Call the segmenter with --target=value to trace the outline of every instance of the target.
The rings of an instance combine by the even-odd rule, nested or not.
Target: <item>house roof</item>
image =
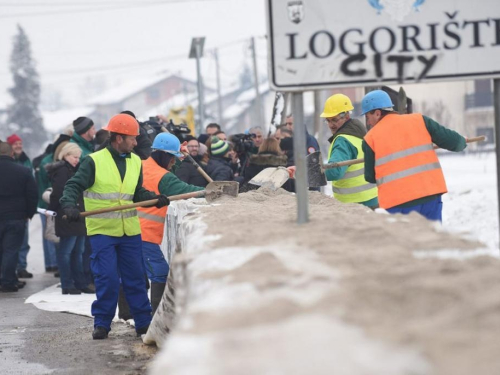
[[[91,99],[88,103],[91,105],[107,105],[119,103],[132,96],[164,80],[170,77],[176,77],[194,84],[196,83],[177,74],[173,74],[169,72],[163,72],[150,76],[128,80],[124,83],[117,86]]]
[[[72,122],[77,118],[81,116],[88,116],[94,111],[94,107],[79,107],[75,108],[64,109],[56,111],[42,111],[41,116],[42,114],[45,129],[49,132],[56,133],[62,132],[66,127],[72,126]],[[96,124],[96,127],[99,127],[99,124]]]

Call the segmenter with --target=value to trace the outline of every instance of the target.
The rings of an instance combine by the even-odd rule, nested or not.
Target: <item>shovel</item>
[[[288,170],[284,167],[270,167],[266,168],[253,177],[249,182],[251,184],[263,187],[267,187],[274,191],[281,187],[289,178],[289,174]]]
[[[306,161],[308,172],[309,187],[318,187],[327,185],[326,177],[324,171],[327,169],[337,168],[350,165],[362,163],[364,162],[364,158],[354,159],[336,163],[323,164],[321,155],[322,154],[318,151],[307,156]],[[479,137],[466,138],[466,142],[468,143],[484,141],[487,139],[485,136],[477,136]],[[438,146],[434,145],[434,149],[438,149]]]
[[[197,170],[209,183],[208,187],[212,183],[212,190],[219,189],[219,187],[223,190],[230,191],[229,195],[233,196],[237,196],[237,193],[239,189],[239,183],[236,181],[214,181],[187,152],[182,154],[195,166]],[[236,195],[233,195],[235,190],[236,191]]]
[[[209,183],[205,190],[182,194],[169,196],[170,201],[184,200],[185,199],[203,197],[210,203],[224,195],[235,197],[238,197],[238,186],[231,183],[223,182],[219,182],[215,183]],[[81,212],[79,217],[85,217],[98,214],[123,210],[139,207],[147,207],[155,205],[158,201],[158,199],[153,199],[134,203],[90,211]],[[66,219],[66,215],[64,215],[62,219]]]

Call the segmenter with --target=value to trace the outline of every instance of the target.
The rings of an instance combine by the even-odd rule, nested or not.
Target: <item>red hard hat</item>
[[[130,115],[124,114],[120,114],[113,116],[110,120],[108,124],[104,129],[110,132],[126,135],[135,136],[139,136],[139,125],[136,119]]]

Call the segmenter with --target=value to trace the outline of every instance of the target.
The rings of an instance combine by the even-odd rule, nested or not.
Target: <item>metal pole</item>
[[[201,66],[200,62],[201,56],[201,47],[198,42],[196,45],[196,64],[197,70],[198,102],[199,117],[198,130],[198,134],[202,134],[204,126],[205,119],[204,118],[204,102],[203,87],[203,83],[201,73]]]
[[[218,55],[218,50],[214,48],[214,56],[216,68],[216,75],[217,93],[218,117],[219,124],[222,128],[224,124],[224,122],[222,112],[222,99],[221,92],[220,75],[220,71]]]
[[[261,97],[259,91],[259,81],[258,76],[257,63],[255,45],[255,39],[253,36],[251,39],[251,46],[253,65],[254,77],[254,81],[256,93],[257,116],[257,121],[258,119],[257,125],[263,127],[264,125],[262,111]]]
[[[500,79],[493,79],[494,89],[494,111],[495,133],[495,146],[496,150],[497,170],[497,187],[498,195],[497,202],[498,208],[499,230],[500,228]]]
[[[312,93],[314,93],[314,127],[313,132],[314,136],[318,141],[319,144],[320,140],[320,133],[322,121],[321,120],[320,115],[322,112],[322,108],[321,95],[321,91],[317,90],[316,90]]]
[[[304,120],[303,101],[303,92],[292,93],[292,111],[294,122],[294,134],[293,138],[294,158],[296,168],[295,181],[295,186],[297,201],[298,216],[297,221],[298,224],[303,224],[308,222],[308,180],[306,164],[306,132]]]

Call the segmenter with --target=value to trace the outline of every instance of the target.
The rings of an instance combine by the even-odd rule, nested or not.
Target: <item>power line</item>
[[[100,11],[119,10],[139,7],[150,6],[166,5],[174,3],[201,2],[228,1],[230,0],[164,0],[160,1],[152,1],[134,2],[116,3],[112,2],[104,3],[95,3],[96,7],[87,7],[93,4],[85,3],[78,3],[79,5],[72,4],[75,6],[85,6],[88,8],[74,9],[70,9],[45,12],[33,12],[9,14],[0,15],[0,18],[15,18],[22,17],[45,16],[64,14],[75,14]],[[39,5],[35,3],[30,3],[30,6],[36,7]],[[19,4],[12,5],[10,6],[18,6]],[[57,6],[61,6],[61,4],[57,4]],[[44,3],[48,5],[51,3]]]

